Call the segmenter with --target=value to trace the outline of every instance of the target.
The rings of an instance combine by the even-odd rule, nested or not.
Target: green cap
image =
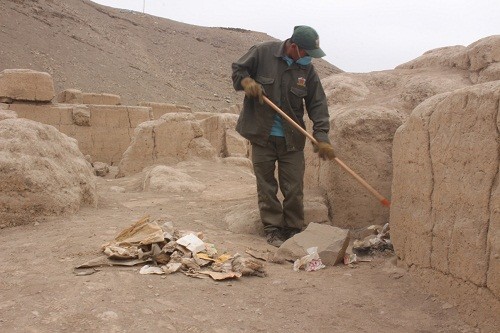
[[[308,55],[314,58],[320,58],[326,55],[323,51],[319,46],[319,36],[317,32],[312,28],[308,26],[295,26],[293,34],[291,38],[291,41],[296,44],[302,49],[306,51]]]

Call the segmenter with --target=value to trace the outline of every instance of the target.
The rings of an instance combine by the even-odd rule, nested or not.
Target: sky
[[[318,0],[314,1],[298,0],[143,0],[91,0],[97,3],[113,7],[133,10],[190,24],[209,27],[224,27],[239,28],[262,32],[282,40],[290,37],[295,25],[308,25],[316,29],[320,37],[320,46],[326,53],[325,60],[348,72],[367,72],[390,69],[418,57],[428,50],[446,46],[461,45],[466,46],[484,37],[500,34],[500,0]]]

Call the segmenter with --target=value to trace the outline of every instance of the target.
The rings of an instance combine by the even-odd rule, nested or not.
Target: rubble
[[[176,230],[171,221],[164,222],[162,218],[150,222],[150,216],[145,216],[129,227],[120,232],[113,240],[103,245],[101,249],[105,255],[78,266],[75,269],[90,268],[100,266],[131,266],[143,264],[139,273],[145,275],[149,274],[164,275],[170,274],[180,271],[188,276],[201,278],[210,277],[215,280],[220,280],[238,278],[242,276],[256,276],[263,277],[267,276],[263,262],[250,257],[245,257],[238,253],[233,256],[227,253],[219,254],[214,244],[203,241],[203,233],[186,230]]]
[[[363,238],[363,240],[355,240],[353,244],[353,251],[359,254],[363,254],[370,253],[376,251],[383,251],[388,250],[392,251],[393,247],[392,243],[390,239],[390,230],[389,223],[387,223],[381,228],[378,226],[373,226],[366,228],[372,230],[376,233]]]

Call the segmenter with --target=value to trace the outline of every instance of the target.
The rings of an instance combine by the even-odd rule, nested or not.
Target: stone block
[[[16,112],[11,110],[3,109],[0,108],[0,121],[6,119],[8,119],[17,118],[18,116]]]
[[[121,128],[129,128],[130,126],[128,107],[124,106],[98,105],[88,105],[91,113],[90,123],[92,127],[98,127],[110,129]]]
[[[203,130],[204,136],[213,146],[217,152],[217,156],[227,157],[226,140],[226,131],[231,130],[235,128],[238,117],[238,115],[226,113],[218,114],[208,113],[210,114],[200,113],[196,113],[195,116],[198,120]]]
[[[349,230],[339,228],[328,225],[315,223],[310,223],[305,230],[289,239],[282,244],[276,253],[276,256],[288,260],[296,260],[308,254],[307,249],[311,247],[317,247],[320,258],[325,265],[334,265],[342,262],[350,239]]]
[[[53,105],[52,104],[42,105],[19,103],[11,104],[10,109],[16,112],[20,118],[24,118],[36,121],[45,124],[51,125],[57,128],[61,125],[69,125],[73,123],[73,119],[72,115],[73,111],[73,106]]]
[[[494,35],[487,37],[483,38],[471,44],[467,48],[467,53],[470,65],[470,71],[477,71],[482,69],[486,67],[491,63],[500,62],[500,35]]]
[[[90,112],[89,108],[83,105],[79,105],[74,107],[72,112],[73,122],[75,125],[80,126],[90,126]]]
[[[27,69],[6,69],[0,73],[0,98],[6,98],[14,100],[26,101],[49,102],[55,96],[53,80],[50,74]]]
[[[92,165],[96,176],[101,177],[105,177],[109,172],[109,168],[108,164],[101,162],[96,161]]]
[[[129,124],[130,128],[134,128],[136,127],[141,123],[155,119],[153,118],[152,109],[149,107],[145,107],[127,106],[129,120]]]
[[[167,103],[146,102],[142,102],[138,104],[141,106],[150,107],[152,110],[153,115],[153,119],[158,119],[163,115],[167,113],[172,113],[183,112],[192,113],[191,107],[179,105]]]
[[[90,127],[83,126],[79,126],[72,124],[74,125],[62,125],[58,128],[61,132],[77,140],[80,151],[85,155],[93,155],[93,153],[92,130]]]
[[[500,62],[496,62],[490,64],[485,68],[480,71],[477,75],[477,78],[475,83],[481,83],[493,81],[500,80]]]
[[[81,91],[76,89],[67,89],[62,91],[57,95],[56,99],[57,103],[72,104],[83,104],[83,95]]]
[[[308,200],[305,197],[304,202],[304,215],[305,225],[309,225],[311,223],[325,223],[329,222],[328,208],[324,201],[314,200]]]
[[[104,105],[120,105],[121,103],[121,97],[118,95],[111,94],[105,93],[83,93],[83,104]]]
[[[225,157],[248,157],[249,146],[249,142],[233,129],[229,128],[225,130]]]

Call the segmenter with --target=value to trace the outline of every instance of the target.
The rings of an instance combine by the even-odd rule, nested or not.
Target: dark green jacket
[[[304,103],[309,117],[313,123],[313,136],[319,141],[329,142],[328,136],[329,128],[329,116],[326,97],[322,85],[313,65],[303,66],[293,63],[290,67],[283,58],[285,42],[266,42],[254,46],[236,62],[232,64],[232,75],[233,85],[236,90],[243,90],[241,83],[242,79],[249,76],[262,85],[266,95],[271,101],[277,105],[289,116],[304,128]],[[266,146],[273,123],[274,110],[265,103],[261,105],[256,98],[249,98],[245,97],[243,107],[235,129],[244,137],[254,144]],[[283,118],[283,126],[288,151],[299,151],[304,149],[306,137],[291,125]]]

